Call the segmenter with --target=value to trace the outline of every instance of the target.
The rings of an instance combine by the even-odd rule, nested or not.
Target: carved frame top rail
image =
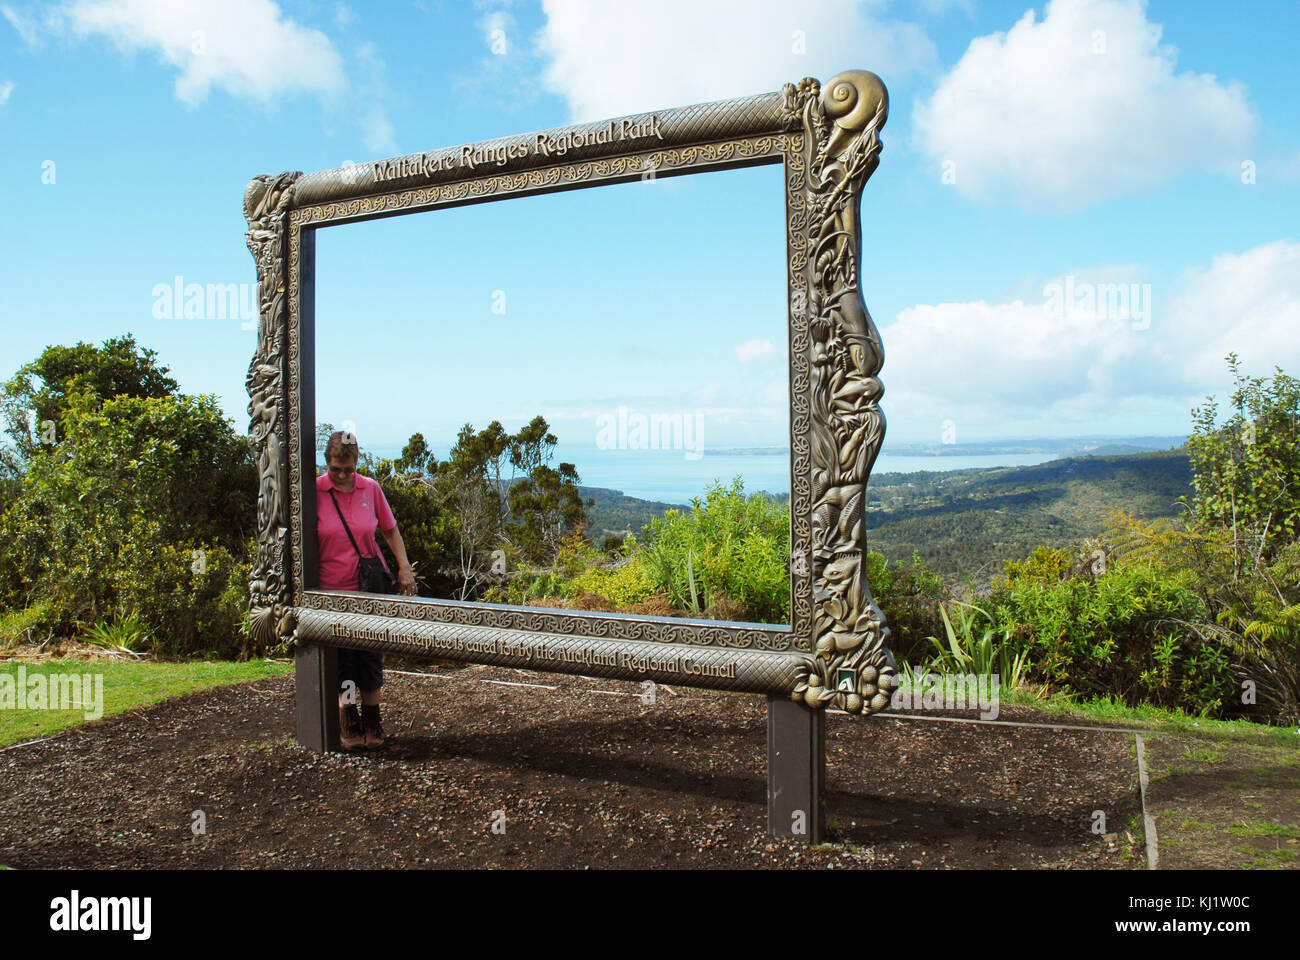
[[[784,93],[767,94],[677,108],[499,138],[302,175],[295,185],[294,207],[349,200],[402,189],[427,186],[494,174],[507,174],[549,166],[652,150],[791,131],[798,128],[798,114],[788,110]]]

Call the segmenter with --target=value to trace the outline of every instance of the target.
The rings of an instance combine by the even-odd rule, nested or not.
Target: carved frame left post
[[[304,230],[296,245],[300,263],[290,263],[289,218],[298,172],[289,171],[275,176],[260,175],[249,182],[244,199],[248,245],[256,264],[258,283],[258,344],[247,374],[250,419],[249,442],[258,467],[257,551],[250,579],[250,626],[259,645],[296,640],[294,604],[316,577],[316,542],[289,524],[289,444],[297,441],[299,463],[315,463],[315,415],[314,311],[315,229]],[[338,747],[337,684],[337,650],[323,645],[295,645],[296,728],[299,743],[320,752]],[[295,268],[312,281],[301,285],[301,328],[298,339],[302,357],[288,356],[289,276]],[[300,371],[304,388],[297,393],[300,410],[288,411],[284,386],[292,366]],[[294,583],[290,546],[296,536],[304,558],[304,583]],[[314,517],[315,486],[304,470],[299,495]],[[292,423],[305,425],[297,431],[289,431]]]

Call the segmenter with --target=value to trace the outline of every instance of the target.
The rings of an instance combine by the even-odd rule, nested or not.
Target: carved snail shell
[[[882,79],[870,71],[852,70],[839,73],[823,86],[821,92],[821,105],[825,115],[834,121],[835,127],[823,150],[825,154],[832,157],[838,156],[852,138],[862,131],[880,110],[882,114],[881,126],[888,112],[888,94]]]

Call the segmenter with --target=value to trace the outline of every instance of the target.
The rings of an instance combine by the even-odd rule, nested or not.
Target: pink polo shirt
[[[376,530],[391,531],[397,524],[378,482],[359,473],[354,475],[355,483],[352,492],[346,493],[334,487],[327,472],[316,478],[319,581],[321,589],[356,591],[359,587],[359,561],[329,494],[332,490],[362,555],[368,557],[379,557],[387,569],[375,537]]]

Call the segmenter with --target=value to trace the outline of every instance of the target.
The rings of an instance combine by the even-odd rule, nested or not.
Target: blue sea
[[[739,474],[747,492],[765,491],[776,494],[790,493],[789,452],[781,448],[732,447],[711,451],[706,447],[698,458],[691,459],[681,450],[598,449],[595,445],[559,445],[550,464],[574,462],[581,485],[619,490],[634,498],[688,505],[693,497],[702,497],[707,486],[715,479],[727,486]],[[1026,466],[1054,459],[1057,454],[1044,452],[997,455],[880,455],[872,471],[873,476],[889,472],[948,471],[984,467]],[[377,445],[366,451],[378,457],[397,457],[401,447]],[[440,459],[446,458],[447,450],[434,448]]]

